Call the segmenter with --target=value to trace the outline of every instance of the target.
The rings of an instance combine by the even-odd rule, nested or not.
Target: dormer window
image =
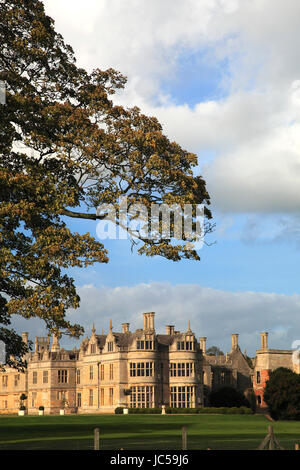
[[[108,342],[108,350],[109,352],[113,351],[114,347],[113,348],[114,344],[113,341],[109,341],[111,342]]]
[[[136,345],[137,349],[142,350],[152,350],[153,348],[153,341],[151,340],[137,340],[137,344]]]
[[[96,344],[91,344],[91,354],[95,354],[96,352]]]

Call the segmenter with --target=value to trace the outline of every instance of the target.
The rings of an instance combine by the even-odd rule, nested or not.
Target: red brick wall
[[[254,392],[257,397],[260,396],[261,400],[261,402],[259,406],[262,408],[267,407],[267,406],[263,399],[264,388],[269,377],[270,370],[261,370],[259,371],[255,371],[253,383],[253,386]],[[257,372],[260,372],[260,383],[257,383]]]

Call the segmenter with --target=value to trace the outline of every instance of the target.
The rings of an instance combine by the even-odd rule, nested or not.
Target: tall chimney
[[[129,332],[129,328],[130,324],[128,323],[123,323],[122,326],[122,333],[126,333]]]
[[[266,332],[262,332],[264,333],[260,333],[261,339],[261,350],[267,350],[268,348],[268,333]]]
[[[58,340],[58,336],[56,335],[54,335],[51,349],[52,352],[59,352],[60,348]]]
[[[202,354],[205,355],[206,351],[206,343],[207,337],[200,337],[200,349],[202,350]]]
[[[173,335],[174,333],[174,327],[175,329],[174,325],[166,325],[166,334],[169,335]]]
[[[154,330],[154,319],[155,313],[153,312],[147,312],[149,313],[144,313],[144,330]]]
[[[238,347],[238,336],[240,335],[236,334],[232,334],[232,350],[234,350],[238,349],[239,345]]]
[[[154,330],[155,329],[154,324],[154,318],[155,314],[156,313],[152,312],[148,315],[150,315],[150,329]]]
[[[22,340],[27,346],[28,344],[28,334],[29,336],[28,332],[22,332]]]

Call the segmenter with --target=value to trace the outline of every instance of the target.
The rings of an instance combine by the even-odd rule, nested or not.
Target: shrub
[[[300,420],[300,375],[287,368],[281,367],[271,372],[265,386],[264,399],[269,409],[272,418],[276,420],[284,419],[289,420]]]
[[[148,409],[150,414],[161,414],[162,410],[161,408],[152,408]]]
[[[39,410],[42,411],[44,411],[44,406],[39,406]]]
[[[252,412],[250,408],[244,407],[202,407],[197,409],[197,413],[202,414],[251,414]]]
[[[238,407],[245,406],[250,407],[250,403],[242,393],[231,387],[223,387],[216,391],[210,393],[209,397],[209,401],[212,407]]]
[[[129,408],[129,414],[161,414],[162,412],[162,408],[158,407],[160,408]],[[119,408],[116,408],[115,412],[116,414],[116,410]]]
[[[26,409],[27,408],[23,405],[21,405],[20,408],[21,411],[25,411]]]
[[[189,408],[177,408],[165,407],[166,414],[229,414],[251,414],[252,412],[250,408],[244,407],[211,407]],[[130,414],[161,414],[163,409],[159,408],[128,408]],[[123,414],[124,407],[117,407],[115,410],[115,414]]]
[[[123,411],[124,407],[119,407],[115,408],[115,414],[123,414]]]
[[[247,389],[245,393],[246,398],[248,401],[251,409],[253,413],[255,413],[257,408],[257,399],[255,394],[253,390],[254,389]]]

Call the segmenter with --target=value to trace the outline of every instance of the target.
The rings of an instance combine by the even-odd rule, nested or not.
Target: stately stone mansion
[[[129,323],[122,323],[122,332],[114,332],[111,321],[108,334],[97,335],[93,324],[91,336],[83,339],[79,349],[67,350],[60,347],[58,339],[54,337],[51,344],[50,337],[35,337],[34,351],[26,354],[27,368],[24,373],[8,368],[0,374],[0,413],[17,413],[20,405],[20,395],[26,394],[25,403],[28,414],[37,414],[40,406],[44,406],[45,414],[58,414],[62,408],[67,413],[112,413],[116,407],[158,407],[164,404],[174,407],[190,407],[207,406],[210,392],[226,385],[233,387],[243,392],[254,387],[259,406],[264,406],[263,397],[263,388],[269,371],[282,365],[291,367],[293,351],[268,350],[267,333],[261,333],[261,349],[257,351],[256,357],[251,359],[241,352],[238,342],[238,334],[232,334],[232,348],[228,354],[213,356],[206,354],[206,337],[201,337],[198,341],[189,324],[186,332],[176,331],[173,325],[167,325],[165,334],[156,334],[154,322],[155,313],[144,313],[144,328],[131,332]],[[22,333],[23,342],[28,343],[28,333]]]

